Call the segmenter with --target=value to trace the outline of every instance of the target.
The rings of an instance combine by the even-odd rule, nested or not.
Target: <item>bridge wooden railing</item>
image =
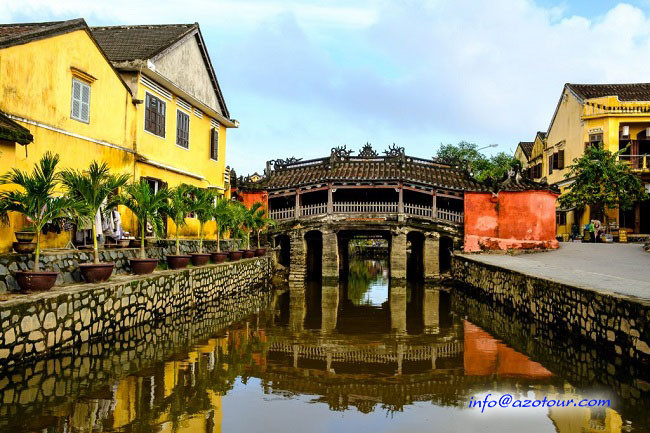
[[[399,204],[391,202],[339,202],[333,204],[333,214],[399,214]],[[415,217],[453,222],[458,224],[463,223],[463,212],[459,212],[430,206],[405,203],[403,213],[408,216]],[[317,204],[304,205],[297,208],[294,207],[270,210],[270,217],[278,221],[294,219],[298,216],[305,217],[324,215],[328,214],[327,203],[319,203]]]

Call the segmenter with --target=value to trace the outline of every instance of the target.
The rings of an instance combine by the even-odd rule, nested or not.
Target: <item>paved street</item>
[[[613,292],[650,300],[650,254],[643,251],[642,244],[605,244],[561,243],[558,250],[541,253],[523,254],[515,256],[500,254],[489,254],[467,255],[472,259],[507,268],[524,273],[579,287],[608,292]]]

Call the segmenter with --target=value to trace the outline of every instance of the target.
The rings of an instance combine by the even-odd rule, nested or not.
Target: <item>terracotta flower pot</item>
[[[17,231],[15,232],[14,232],[16,239],[18,242],[29,243],[33,240],[35,236],[35,232],[31,231]]]
[[[264,256],[266,253],[266,248],[259,248],[255,250],[255,256],[258,257]]]
[[[14,241],[13,246],[14,251],[20,254],[30,254],[34,252],[36,248],[36,243],[32,242],[15,242]]]
[[[37,272],[29,271],[18,271],[13,274],[22,291],[46,291],[52,288],[57,280],[58,272],[41,271]]]
[[[191,256],[189,255],[166,255],[166,259],[169,269],[181,269],[185,268],[188,264],[190,260]]]
[[[248,249],[250,250],[245,250],[244,254],[243,252],[243,257],[246,258],[251,258],[255,257],[255,254],[256,250],[252,249]]]
[[[210,254],[206,253],[194,253],[196,254],[191,254],[191,261],[194,267],[195,266],[202,266],[208,263],[208,262],[210,258]]]
[[[108,280],[112,274],[114,267],[114,263],[101,263],[97,264],[93,263],[85,263],[79,265],[81,273],[85,280],[89,283],[96,283],[103,282]]]
[[[225,262],[226,258],[228,257],[228,253],[222,252],[215,252],[210,255],[210,258],[213,263],[221,263]]]
[[[152,273],[156,267],[158,263],[158,259],[141,259],[130,259],[130,265],[133,273],[137,275],[143,275]]]
[[[122,239],[117,242],[119,246],[119,247],[124,248],[128,247],[130,244],[131,240],[127,239]]]
[[[240,251],[230,251],[229,253],[229,257],[230,261],[237,261],[241,259],[242,257],[242,252]]]

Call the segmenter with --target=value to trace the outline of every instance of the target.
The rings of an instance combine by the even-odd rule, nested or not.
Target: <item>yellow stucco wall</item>
[[[61,155],[60,168],[86,169],[93,160],[106,161],[115,173],[129,173],[135,181],[143,177],[153,177],[163,181],[171,187],[183,183],[225,191],[224,178],[226,147],[226,128],[219,124],[219,152],[217,161],[210,159],[210,132],[213,127],[209,116],[203,112],[202,118],[190,112],[190,139],[189,150],[176,146],[176,123],[177,97],[166,100],[166,135],[163,139],[144,130],[145,104],[132,104],[132,97],[118,72],[114,70],[84,29],[0,50],[0,89],[4,97],[0,100],[0,110],[11,115],[34,135],[34,141],[25,148],[17,144],[0,143],[0,173],[5,173],[12,168],[30,171],[47,150]],[[86,123],[71,118],[72,76],[85,78],[90,84],[90,121]],[[12,214],[10,227],[0,227],[0,252],[10,251],[13,240],[13,231],[25,225],[24,217]],[[123,77],[135,91],[133,97],[144,100],[146,90],[162,98],[158,93],[142,84],[137,73],[124,73]],[[49,234],[43,238],[43,247],[63,247],[70,238],[69,232],[61,235]],[[196,238],[198,231],[198,221],[189,218],[188,225],[180,230],[183,238]],[[129,210],[120,209],[125,230],[136,235],[137,231]],[[216,226],[211,222],[206,225],[206,238],[214,239]],[[136,162],[136,156],[153,162]],[[170,222],[168,234],[173,234],[173,224]]]
[[[593,108],[590,104],[598,104],[610,107],[633,107],[638,105],[647,106],[648,102],[622,102],[615,96],[588,99],[582,102],[571,92],[565,88],[558,106],[557,112],[549,129],[543,154],[543,174],[551,184],[559,184],[562,194],[570,190],[570,181],[566,181],[565,176],[574,160],[581,157],[591,134],[603,133],[603,147],[610,152],[615,152],[619,150],[619,136],[621,127],[625,125],[630,127],[630,137],[634,139],[638,133],[650,126],[650,113],[613,113]],[[566,225],[557,225],[557,231],[558,235],[571,233],[571,227],[574,222],[580,226],[582,234],[582,227],[590,221],[590,210],[588,206],[580,216],[572,211],[567,213],[566,220]],[[565,152],[564,166],[562,170],[554,169],[552,174],[549,174],[548,155],[563,148]],[[610,222],[619,221],[619,210],[611,209],[606,212]],[[539,154],[537,142],[532,155]]]
[[[0,50],[0,90],[4,96],[0,101],[0,110],[24,120],[16,120],[33,133],[34,141],[26,147],[16,144],[2,146],[2,156],[0,160],[0,173],[5,173],[13,168],[30,171],[47,150],[60,155],[60,168],[86,168],[92,160],[106,161],[114,172],[132,174],[134,165],[133,142],[135,111],[129,92],[93,41],[83,29],[68,33]],[[90,121],[86,123],[70,118],[72,83],[75,69],[92,77],[90,100]],[[26,220],[20,215],[12,214],[10,227],[0,227],[0,251],[8,251],[13,241],[13,231],[23,226]],[[69,239],[69,234],[49,234],[43,238],[43,247],[63,247]]]

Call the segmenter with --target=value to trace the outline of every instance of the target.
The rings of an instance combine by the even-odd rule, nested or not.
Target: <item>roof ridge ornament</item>
[[[358,156],[361,158],[366,159],[371,159],[376,158],[379,156],[377,152],[376,151],[372,149],[372,146],[368,141],[362,148],[359,152]]]
[[[289,158],[283,159],[277,159],[268,161],[268,163],[267,167],[271,165],[272,165],[275,170],[285,168],[289,165],[299,163],[302,159],[303,158],[290,157]]]
[[[405,148],[400,146],[398,146],[394,143],[391,145],[389,145],[388,149],[383,152],[386,156],[388,158],[396,158],[403,157],[405,154]]]
[[[342,145],[344,146],[339,146],[331,148],[331,152],[330,161],[333,162],[347,160],[349,159],[351,155],[354,151],[350,149],[347,149],[347,145]]]

